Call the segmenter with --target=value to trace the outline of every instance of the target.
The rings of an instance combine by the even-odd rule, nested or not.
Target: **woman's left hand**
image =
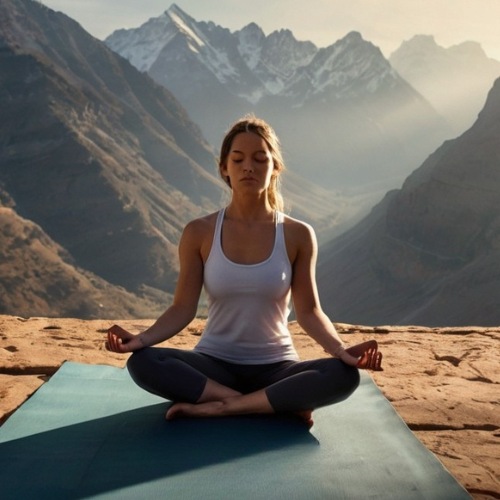
[[[354,364],[350,362],[354,357],[356,360],[355,366],[361,369],[364,369],[376,371],[384,371],[381,365],[382,361],[382,353],[378,351],[378,343],[374,340],[370,340],[365,342],[355,345],[346,349],[345,351],[349,356],[349,361],[343,360],[349,364]]]

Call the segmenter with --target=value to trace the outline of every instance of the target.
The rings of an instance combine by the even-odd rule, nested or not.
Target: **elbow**
[[[295,311],[295,315],[297,322],[302,328],[306,329],[307,327],[315,316],[313,312],[309,311]]]
[[[197,314],[197,305],[195,306],[184,304],[177,303],[173,302],[175,303],[169,308],[169,318],[173,317],[178,318],[179,323],[183,324],[182,328],[186,327],[192,321],[196,318]]]
[[[302,310],[296,310],[295,315],[297,322],[302,328],[307,329],[308,326],[315,324],[319,321],[321,322],[325,321],[325,319],[329,321],[327,317],[320,307],[313,307],[313,308]]]
[[[196,318],[197,314],[197,307],[190,307],[192,308],[187,308],[183,311],[183,315],[182,316],[184,320],[185,326],[186,326],[190,323]]]

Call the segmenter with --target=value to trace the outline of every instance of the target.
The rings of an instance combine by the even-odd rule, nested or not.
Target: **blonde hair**
[[[280,174],[286,169],[282,155],[280,142],[273,128],[267,122],[252,115],[247,115],[233,124],[223,139],[220,152],[219,163],[219,174],[228,186],[231,188],[230,179],[222,174],[222,169],[226,164],[234,138],[241,133],[250,132],[259,135],[266,143],[272,156],[274,169],[268,190],[268,199],[272,208],[279,211],[284,211],[284,201],[281,192]]]

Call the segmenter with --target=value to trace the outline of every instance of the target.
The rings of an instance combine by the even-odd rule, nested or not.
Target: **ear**
[[[230,178],[228,174],[228,170],[226,164],[219,164],[219,171],[221,176],[225,182],[230,188],[231,186]]]

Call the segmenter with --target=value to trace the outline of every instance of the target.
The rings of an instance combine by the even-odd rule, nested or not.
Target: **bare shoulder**
[[[203,235],[207,232],[213,231],[216,222],[217,216],[217,212],[215,212],[199,218],[191,220],[185,227],[183,233],[190,236]]]
[[[285,232],[287,240],[294,241],[311,241],[311,240],[315,241],[316,239],[315,231],[311,225],[305,222],[298,219],[293,218],[289,216],[285,215],[284,224]]]
[[[284,228],[287,251],[291,262],[294,262],[298,255],[312,255],[316,253],[317,243],[315,232],[311,225],[303,221],[287,216],[285,216],[284,224]]]
[[[215,229],[217,216],[217,212],[192,220],[185,226],[181,240],[181,247],[186,248],[191,248],[200,254],[205,261],[207,257],[211,246]]]

